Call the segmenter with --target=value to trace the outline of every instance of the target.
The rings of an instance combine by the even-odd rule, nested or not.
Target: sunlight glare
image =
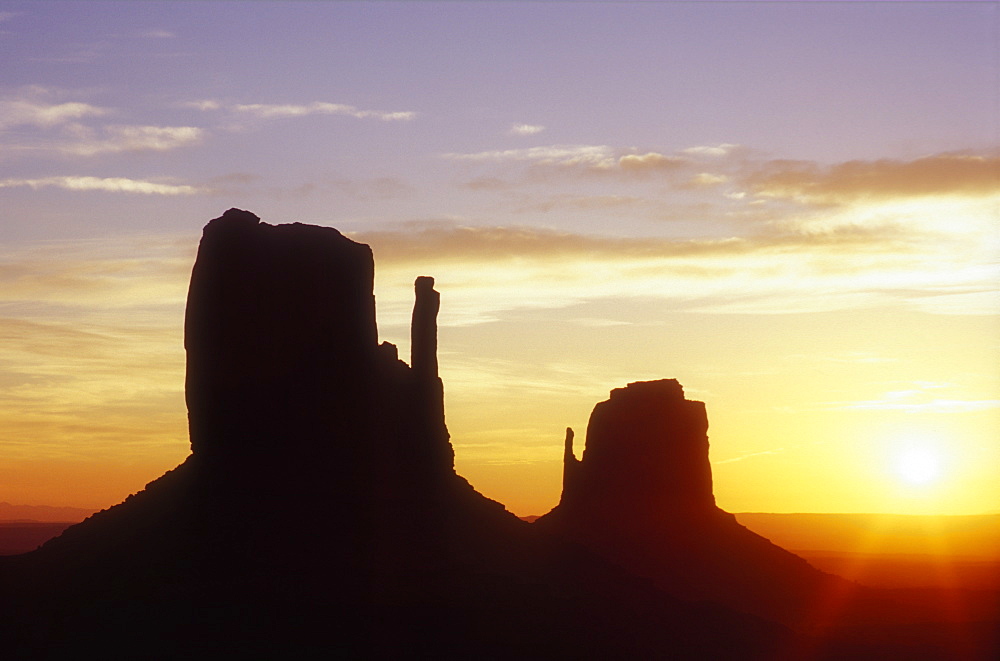
[[[906,482],[916,485],[926,485],[936,480],[940,476],[941,461],[938,453],[928,448],[912,447],[904,450],[897,456],[894,467],[897,475]]]

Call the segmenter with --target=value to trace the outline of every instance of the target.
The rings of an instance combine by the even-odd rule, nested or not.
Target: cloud
[[[1000,399],[965,399],[938,397],[931,397],[931,391],[947,390],[955,387],[954,384],[922,381],[904,383],[907,388],[883,392],[880,397],[871,400],[830,402],[823,406],[824,410],[893,410],[911,413],[959,413],[988,410],[1000,408]]]
[[[395,262],[405,262],[435,260],[463,262],[484,260],[495,262],[505,259],[542,258],[561,258],[579,255],[595,255],[631,256],[681,252],[691,249],[673,241],[601,237],[529,227],[503,226],[479,227],[463,226],[445,222],[415,223],[402,231],[378,231],[357,233],[354,238],[377,247],[380,258]]]
[[[177,412],[183,415],[183,390],[183,346],[182,337],[184,302],[197,242],[197,236],[131,236],[77,241],[69,243],[39,242],[4,247],[0,252],[0,341],[6,349],[0,364],[0,407],[5,427],[12,431],[15,419],[25,426],[18,438],[31,438],[40,443],[104,442],[108,435],[88,439],[78,431],[67,434],[74,425],[113,424],[111,418],[137,406],[135,420],[158,418],[149,407],[169,393]],[[65,432],[58,436],[45,436],[55,431]],[[176,440],[185,439],[182,427]],[[150,435],[143,433],[128,442]]]
[[[699,187],[715,186],[729,181],[729,177],[725,175],[715,174],[704,172],[696,175],[688,182],[690,186]]]
[[[508,132],[512,135],[522,135],[520,136],[534,135],[540,133],[545,130],[546,126],[523,124],[513,124]]]
[[[899,226],[863,227],[844,226],[825,232],[803,232],[794,227],[763,226],[753,235],[690,239],[602,236],[527,227],[469,226],[442,222],[412,224],[395,230],[355,233],[350,236],[373,246],[382,284],[405,290],[416,269],[439,277],[456,303],[446,323],[478,323],[496,318],[501,310],[565,307],[584,300],[644,298],[661,301],[674,309],[723,314],[738,313],[773,314],[812,312],[889,305],[935,313],[990,314],[997,312],[996,266],[985,256],[942,243],[940,237],[916,235]],[[391,314],[405,315],[407,303],[402,300]]]
[[[0,317],[0,338],[6,349],[0,368],[0,423],[7,433],[3,450],[4,459],[52,457],[79,459],[84,456],[100,456],[103,465],[141,456],[164,455],[182,458],[187,449],[183,399],[182,303],[169,308],[149,308],[149,300],[115,314],[66,314],[65,309],[48,319],[11,318],[12,307],[5,304],[5,316]]]
[[[211,111],[223,109],[223,104],[217,100],[207,99],[203,100],[199,100],[183,102],[178,104],[180,107],[193,109],[203,111]]]
[[[640,174],[678,170],[688,164],[686,159],[655,152],[638,153],[636,149],[624,149],[603,145],[550,145],[522,149],[494,150],[471,153],[442,153],[443,158],[458,161],[488,163],[524,163],[538,167],[546,167],[605,174]]]
[[[362,110],[350,105],[316,101],[305,105],[283,104],[238,104],[229,106],[230,110],[255,116],[264,119],[307,116],[315,114],[349,116],[361,119],[375,118],[384,121],[409,121],[415,117],[417,113],[410,111],[387,112],[368,110]],[[216,109],[210,107],[204,109]]]
[[[0,100],[0,130],[20,126],[32,126],[46,128],[55,126],[88,116],[102,116],[107,114],[109,110],[81,102],[69,102],[54,104],[40,102],[28,99],[15,99]]]
[[[399,230],[363,232],[352,234],[356,239],[379,247],[381,254],[391,260],[420,261],[429,259],[451,261],[518,259],[536,257],[559,259],[583,256],[598,259],[670,258],[679,257],[744,256],[757,252],[778,253],[798,253],[804,250],[814,253],[838,253],[846,246],[852,249],[868,244],[874,254],[897,254],[902,236],[892,230],[855,228],[853,232],[844,230],[823,235],[804,235],[792,231],[764,233],[755,236],[694,239],[677,239],[658,237],[623,237],[590,235],[524,226],[465,226],[447,222],[415,222]],[[636,203],[632,197],[570,197],[563,202],[585,205],[619,205]]]
[[[0,317],[0,339],[10,352],[33,354],[37,356],[57,357],[72,356],[78,359],[105,359],[113,355],[115,348],[113,339],[102,333],[77,329],[58,323],[32,321],[21,319]],[[27,380],[36,381],[39,379],[29,379],[30,375],[24,375]]]
[[[132,126],[115,125],[103,127],[100,134],[86,127],[74,126],[72,131],[79,140],[58,146],[58,150],[64,153],[87,156],[104,153],[113,153],[133,151],[165,151],[198,144],[202,141],[206,133],[203,129],[189,126],[166,127],[152,126]]]
[[[779,454],[783,452],[785,448],[776,448],[768,450],[744,454],[739,456],[717,461],[712,461],[712,465],[720,465],[742,461],[749,458],[760,456]]]
[[[3,147],[9,153],[21,151],[48,152],[79,156],[134,151],[164,151],[200,143],[206,134],[203,129],[192,126],[165,126],[110,124],[93,125],[93,119],[116,114],[114,110],[78,101],[55,103],[48,99],[61,95],[59,91],[39,86],[28,86],[13,95],[0,99],[0,131],[13,128],[21,129],[3,135]]]
[[[473,163],[522,163],[539,168],[555,168],[569,172],[575,171],[591,174],[616,174],[624,176],[644,175],[652,173],[676,173],[693,164],[689,159],[653,151],[641,152],[634,148],[620,148],[607,145],[547,145],[522,149],[491,150],[465,154],[457,153],[441,154],[442,158]]]
[[[836,203],[897,198],[949,195],[978,196],[996,194],[1000,189],[1000,159],[996,156],[944,153],[907,161],[892,160],[852,161],[824,167],[816,163],[804,161],[773,161],[762,166],[747,178],[745,183],[752,192],[760,197],[795,199],[809,202]]]
[[[170,196],[183,195],[191,195],[202,192],[201,188],[183,184],[162,183],[118,177],[103,178],[91,176],[54,176],[34,179],[23,179],[13,178],[0,180],[0,188],[28,187],[34,190],[51,187],[74,191],[99,191],[104,192]]]
[[[485,162],[498,162],[511,161],[528,162],[540,165],[570,167],[583,165],[591,168],[606,169],[614,167],[618,161],[611,147],[600,145],[551,145],[520,149],[487,151],[472,153],[448,153],[441,155],[445,158],[460,161]]]
[[[1000,194],[1000,156],[996,153],[969,153],[947,152],[910,160],[851,161],[826,165],[810,161],[781,160],[763,161],[751,159],[745,147],[732,143],[691,147],[672,154],[656,150],[642,151],[631,147],[585,144],[558,144],[517,149],[441,154],[443,158],[459,162],[543,168],[567,173],[613,175],[628,177],[655,173],[676,189],[690,190],[725,185],[721,193],[727,200],[745,200],[744,205],[787,203],[785,207],[769,206],[773,219],[803,206],[846,205],[860,206],[908,199],[921,200],[946,197],[983,199]],[[487,177],[475,180],[471,187],[490,188],[486,184],[501,180]],[[894,214],[885,209],[887,218]]]
[[[7,317],[14,316],[16,310],[29,309],[37,316],[47,317],[49,310],[57,309],[65,317],[68,308],[108,310],[131,306],[144,307],[149,311],[157,306],[182,307],[186,294],[187,283],[197,247],[197,236],[132,236],[77,241],[70,243],[49,242],[29,243],[5,247],[0,253],[0,302]]]
[[[654,152],[649,152],[645,154],[632,154],[624,155],[619,158],[618,164],[623,171],[630,172],[639,172],[668,169],[675,169],[684,165],[685,161],[679,158],[666,156],[662,154]]]
[[[683,149],[682,153],[693,155],[716,156],[726,156],[741,146],[737,144],[723,143],[715,146],[697,146]]]
[[[832,407],[839,409],[874,410],[894,410],[912,413],[960,413],[989,410],[1000,408],[1000,399],[984,400],[935,399],[923,402],[901,401],[890,399],[864,401],[840,404]]]

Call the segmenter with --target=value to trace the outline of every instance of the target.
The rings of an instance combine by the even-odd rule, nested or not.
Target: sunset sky
[[[302,222],[332,226],[374,248],[379,334],[407,355],[413,278],[431,274],[441,294],[440,362],[457,469],[482,492],[520,515],[545,513],[558,501],[564,428],[575,428],[581,453],[589,411],[613,389],[635,380],[678,378],[689,397],[707,402],[716,499],[728,511],[947,513],[1000,513],[1000,5],[991,2],[391,3],[196,3],[0,2],[0,502],[103,508],[121,501],[188,455],[182,326],[187,284],[202,226],[232,206],[251,210],[268,223]]]

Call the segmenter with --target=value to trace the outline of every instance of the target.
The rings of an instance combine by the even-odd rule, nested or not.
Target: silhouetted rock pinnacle
[[[418,378],[426,380],[438,378],[437,349],[437,329],[436,320],[440,307],[440,294],[434,290],[434,278],[420,275],[415,281],[415,301],[411,326],[411,366]]]
[[[627,387],[612,390],[610,399],[595,405],[588,427],[586,447],[582,461],[575,460],[571,444],[566,448],[564,489],[559,508],[576,516],[608,519],[609,523],[620,520],[622,511],[631,512],[630,517],[649,518],[706,514],[715,507],[708,454],[707,419],[704,403],[685,399],[682,387],[675,379],[629,383]]]
[[[713,493],[705,406],[702,402],[687,400],[679,383],[672,379],[631,383],[612,392],[608,400],[596,404],[588,425],[585,451],[578,461],[573,452],[573,432],[568,428],[564,453],[564,489],[559,505],[533,524],[541,529],[581,543],[635,573],[655,580],[662,588],[686,598],[713,601],[785,622],[796,623],[823,587],[836,580],[816,570],[800,558],[741,526],[733,516],[716,507]]]

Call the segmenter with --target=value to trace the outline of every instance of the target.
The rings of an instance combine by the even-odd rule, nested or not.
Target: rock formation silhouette
[[[355,658],[496,658],[613,657],[748,658],[770,656],[788,633],[780,626],[717,606],[684,604],[576,544],[543,535],[476,491],[455,472],[436,357],[436,316],[441,301],[430,277],[416,279],[410,366],[400,360],[394,345],[377,342],[371,249],[331,229],[300,224],[269,226],[250,212],[232,209],[206,226],[192,275],[185,321],[186,391],[192,452],[186,461],[122,503],[89,518],[32,553],[0,560],[0,656],[7,658],[62,658],[97,654],[102,658],[310,658],[334,654]]]
[[[559,508],[574,512],[576,517],[590,517],[618,522],[623,511],[629,511],[635,519],[653,520],[657,518],[706,516],[715,510],[707,432],[708,421],[704,403],[685,399],[681,385],[675,379],[632,383],[611,391],[610,399],[595,406],[588,425],[586,450],[582,461],[576,460],[571,443],[566,444],[564,489]]]
[[[804,625],[814,602],[844,582],[815,569],[804,560],[740,525],[735,518],[717,507],[713,493],[705,404],[685,398],[681,384],[672,379],[631,383],[612,391],[608,400],[596,404],[588,424],[585,450],[581,460],[574,457],[572,430],[568,430],[564,458],[564,487],[559,505],[533,524],[544,530],[581,543],[635,573],[653,579],[663,589],[688,599],[712,601],[793,625]]]
[[[192,275],[185,320],[186,392],[192,453],[184,462],[120,504],[90,517],[29,554],[0,558],[0,659],[305,659],[334,657],[394,659],[659,658],[689,659],[864,658],[980,658],[940,645],[940,630],[921,624],[922,637],[872,637],[868,630],[832,641],[794,633],[774,620],[797,625],[832,579],[741,526],[714,502],[704,404],[684,399],[682,387],[673,380],[631,383],[594,408],[582,460],[574,456],[572,430],[567,430],[563,497],[557,508],[528,525],[476,491],[455,471],[437,362],[437,315],[441,302],[431,277],[416,278],[409,365],[399,359],[396,346],[377,340],[372,251],[333,229],[299,224],[270,226],[250,212],[232,209],[206,226]]]

